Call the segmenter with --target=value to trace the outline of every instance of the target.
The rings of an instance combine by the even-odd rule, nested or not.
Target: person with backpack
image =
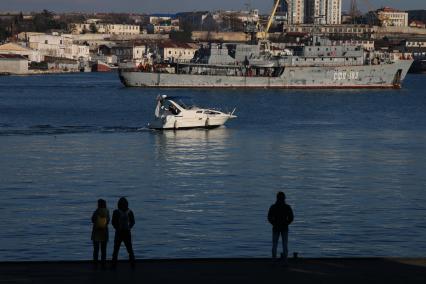
[[[101,262],[102,268],[105,268],[106,260],[106,249],[109,236],[108,228],[108,224],[110,220],[109,212],[107,208],[106,201],[102,199],[97,200],[98,208],[93,212],[91,220],[93,225],[91,239],[93,242],[93,260],[96,269],[98,265],[99,251],[99,247],[101,250]]]
[[[268,214],[268,219],[269,223],[273,226],[272,251],[272,256],[275,260],[277,253],[278,241],[281,234],[282,240],[283,252],[282,256],[286,264],[287,263],[288,251],[288,227],[292,222],[294,218],[293,212],[291,207],[285,202],[286,198],[285,193],[280,191],[277,194],[276,202],[270,208]]]
[[[132,246],[131,235],[131,230],[135,224],[135,220],[133,212],[129,208],[127,199],[122,196],[119,200],[117,205],[118,209],[114,210],[112,220],[112,224],[115,230],[114,249],[112,259],[112,268],[115,269],[116,267],[119,250],[122,242],[124,242],[129,255],[129,259],[133,269],[135,266],[135,258]]]

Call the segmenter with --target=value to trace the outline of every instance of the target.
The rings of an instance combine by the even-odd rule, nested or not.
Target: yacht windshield
[[[182,101],[184,100],[179,100],[179,102],[178,102],[181,107],[185,109],[191,109],[192,107],[192,105],[188,104],[189,103]]]

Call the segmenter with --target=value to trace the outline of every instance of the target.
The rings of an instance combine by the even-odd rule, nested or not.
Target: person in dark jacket
[[[287,261],[288,253],[288,227],[292,222],[294,218],[293,212],[291,207],[286,203],[286,197],[284,192],[278,192],[277,195],[276,203],[271,206],[268,213],[268,219],[269,223],[273,226],[272,251],[272,257],[276,259],[277,251],[277,247],[280,234],[282,238],[283,254],[282,254],[285,261]]]
[[[133,268],[135,265],[135,258],[132,246],[131,234],[131,230],[135,224],[135,220],[133,212],[128,208],[128,202],[126,198],[122,197],[119,200],[117,205],[118,209],[114,210],[112,218],[112,224],[115,230],[114,249],[112,259],[112,268],[116,267],[119,250],[122,242],[124,242],[129,255],[129,259]]]
[[[91,220],[93,225],[92,230],[91,239],[93,242],[93,260],[96,269],[98,265],[99,251],[99,247],[101,250],[101,264],[104,269],[106,262],[106,249],[109,236],[108,227],[110,220],[109,212],[106,205],[106,201],[100,198],[97,203],[98,203],[98,208],[93,212]]]

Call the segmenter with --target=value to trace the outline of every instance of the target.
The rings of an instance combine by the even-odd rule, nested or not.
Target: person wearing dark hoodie
[[[268,219],[269,223],[273,226],[272,250],[272,256],[275,260],[277,253],[278,241],[281,234],[282,239],[283,253],[282,255],[285,262],[287,262],[288,252],[288,227],[292,222],[294,218],[293,212],[291,207],[286,203],[286,198],[285,193],[281,191],[277,193],[277,198],[275,203],[270,208],[268,214]]]
[[[108,227],[110,220],[109,212],[106,205],[106,201],[102,199],[97,200],[98,208],[93,212],[91,220],[93,225],[91,239],[93,242],[93,260],[96,269],[98,265],[99,249],[101,249],[101,262],[102,268],[105,268],[106,260],[106,249],[109,236]]]
[[[129,254],[129,260],[133,269],[135,265],[135,258],[132,246],[131,234],[131,230],[135,224],[135,220],[133,212],[128,208],[128,202],[126,198],[122,197],[119,200],[117,205],[118,209],[114,210],[112,218],[112,224],[115,230],[114,249],[112,259],[112,268],[115,269],[117,262],[118,255],[120,247],[123,241]]]

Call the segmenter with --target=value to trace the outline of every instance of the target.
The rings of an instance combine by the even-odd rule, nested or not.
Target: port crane
[[[283,0],[275,0],[275,2],[271,13],[268,20],[267,24],[265,28],[261,33],[260,31],[260,38],[264,40],[266,40],[270,29],[272,24],[277,10],[280,2],[281,1]]]

